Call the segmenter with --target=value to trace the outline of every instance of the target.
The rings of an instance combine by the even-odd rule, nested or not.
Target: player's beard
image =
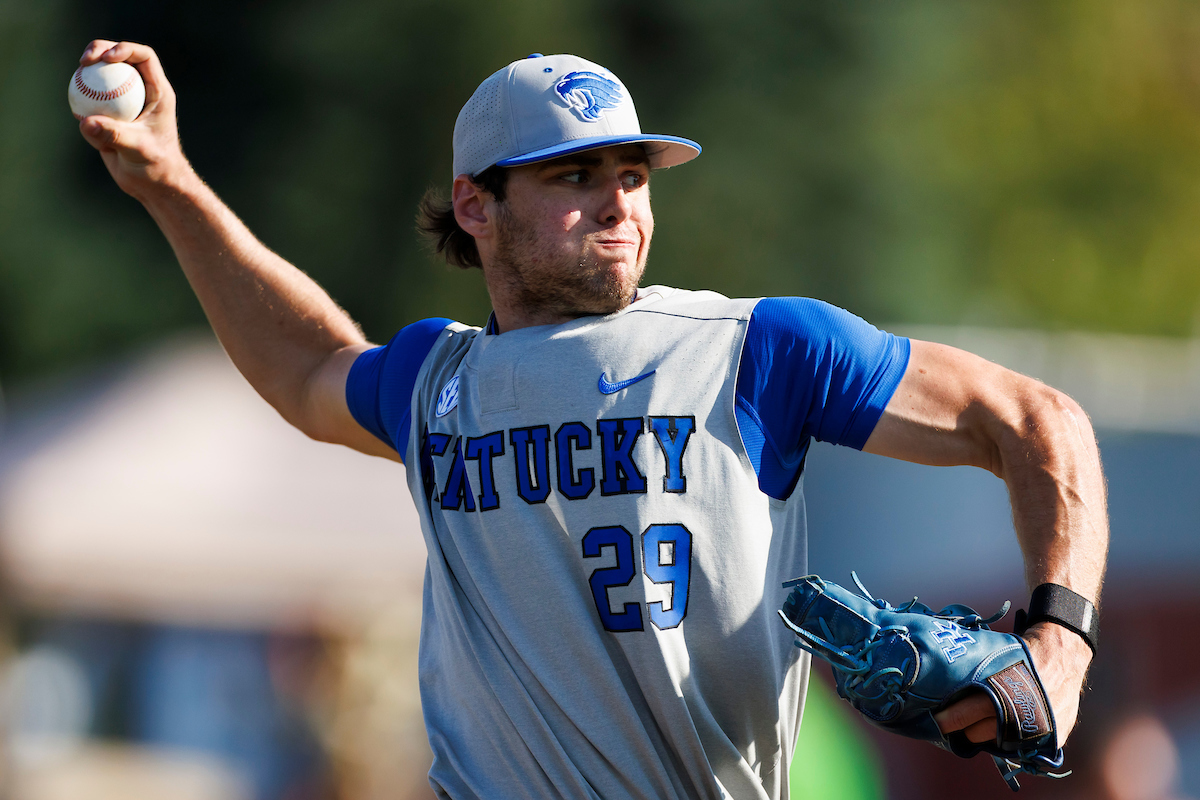
[[[506,293],[521,308],[548,316],[577,318],[582,316],[611,314],[629,305],[633,300],[644,271],[648,247],[642,248],[632,271],[614,270],[590,248],[585,248],[574,258],[553,250],[541,241],[534,226],[512,214],[508,208],[502,205],[492,268],[497,279],[504,282]]]

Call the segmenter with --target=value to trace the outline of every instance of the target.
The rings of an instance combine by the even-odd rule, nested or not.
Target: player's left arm
[[[1063,585],[1098,605],[1108,546],[1106,490],[1094,433],[1084,410],[1064,393],[966,352],[944,345],[913,340],[907,370],[863,449],[869,452],[928,465],[971,465],[988,469],[1007,483],[1017,536],[1024,556],[1026,580],[1031,588],[1047,582]],[[1080,693],[1093,654],[1080,636],[1052,622],[1031,625],[1025,636],[1054,708],[1061,745],[1076,722]],[[995,717],[989,700],[980,694],[954,704],[937,716],[944,731],[963,730],[973,742],[995,737]]]

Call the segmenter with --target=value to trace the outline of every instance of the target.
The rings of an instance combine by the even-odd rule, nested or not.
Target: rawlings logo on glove
[[[988,626],[1007,614],[1009,602],[992,618],[984,619],[966,605],[951,605],[936,613],[915,599],[896,608],[872,596],[852,572],[861,595],[813,575],[786,582],[783,587],[793,587],[779,615],[797,637],[796,645],[832,665],[838,693],[875,725],[895,733],[927,741],[963,757],[989,752],[1010,788],[1018,790],[1017,773],[1063,778],[1067,773],[1050,772],[1063,766],[1063,751],[1058,747],[1054,715],[1023,638],[991,630]],[[993,742],[971,743],[961,731],[942,734],[933,715],[975,688],[989,696],[997,713],[997,736]]]

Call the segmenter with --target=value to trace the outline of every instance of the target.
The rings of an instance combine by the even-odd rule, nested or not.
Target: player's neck
[[[639,289],[629,301],[613,309],[593,312],[583,311],[567,311],[559,308],[508,303],[492,292],[493,310],[496,326],[496,333],[508,332],[528,327],[563,324],[585,316],[596,316],[621,310],[637,300]]]

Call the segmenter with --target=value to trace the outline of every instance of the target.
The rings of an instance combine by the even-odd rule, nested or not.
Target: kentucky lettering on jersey
[[[644,432],[649,430],[663,458],[659,468],[662,492],[685,493],[687,484],[683,457],[695,426],[695,416],[652,416],[645,418],[598,419],[592,427],[580,421],[519,427],[466,438],[447,433],[424,431],[420,450],[426,503],[439,503],[441,509],[470,512],[498,510],[504,501],[498,489],[497,472],[511,480],[501,480],[509,497],[517,497],[529,504],[545,502],[550,493],[552,477],[558,492],[569,500],[586,500],[597,488],[597,469],[601,496],[644,493],[648,488],[645,446],[637,448]],[[509,452],[512,456],[511,471],[499,459]],[[593,448],[593,439],[599,442],[599,448]]]

